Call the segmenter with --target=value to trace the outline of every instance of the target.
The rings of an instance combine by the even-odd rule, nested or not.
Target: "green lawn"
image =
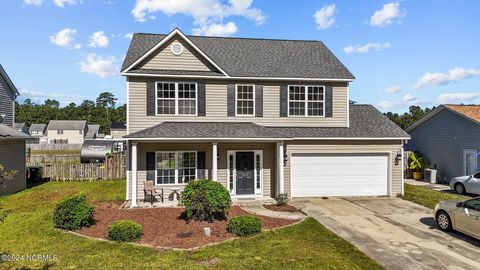
[[[437,191],[430,189],[426,187],[418,186],[407,184],[405,184],[404,195],[399,197],[403,199],[411,201],[429,208],[433,209],[438,202],[446,200],[452,200],[461,201],[471,198],[466,196],[455,194]]]
[[[103,182],[53,182],[41,185],[1,199],[5,208],[11,211],[4,223],[0,223],[0,251],[16,255],[40,254],[47,255],[56,255],[59,259],[50,267],[54,269],[199,269],[207,268],[220,269],[383,269],[382,267],[346,241],[331,232],[315,220],[310,218],[299,224],[285,228],[267,232],[253,237],[231,241],[192,252],[172,251],[160,251],[150,248],[127,244],[93,240],[77,236],[54,229],[52,222],[52,211],[56,201],[67,195],[83,191],[92,202],[109,201],[121,201],[124,197],[124,181],[107,181]],[[0,263],[0,269],[7,268],[28,267],[37,269],[45,266],[44,262],[20,261],[13,263]]]

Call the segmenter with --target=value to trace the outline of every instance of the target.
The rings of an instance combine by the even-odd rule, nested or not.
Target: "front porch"
[[[175,206],[179,203],[175,199],[179,199],[179,195],[188,182],[197,179],[210,179],[220,182],[229,190],[234,204],[255,204],[270,203],[277,194],[284,192],[284,142],[280,140],[244,140],[240,139],[230,140],[223,139],[213,140],[200,139],[190,140],[176,140],[154,139],[138,140],[129,140],[128,147],[129,154],[126,193],[126,207],[156,207]],[[145,201],[144,187],[146,181],[153,181],[155,188],[159,190],[163,188],[164,202],[156,201],[152,205],[149,200]]]

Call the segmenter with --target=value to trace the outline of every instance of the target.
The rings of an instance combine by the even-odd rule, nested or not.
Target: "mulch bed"
[[[289,205],[288,204],[283,206],[279,206],[274,204],[267,204],[262,206],[265,207],[267,209],[278,212],[301,212],[301,211],[293,206]]]
[[[114,221],[122,219],[132,220],[142,225],[143,229],[143,235],[138,243],[150,245],[157,248],[183,248],[187,249],[201,246],[222,241],[236,237],[226,231],[228,220],[216,220],[212,223],[195,221],[193,220],[188,223],[180,217],[183,211],[183,208],[159,208],[137,209],[119,209],[120,205],[112,203],[97,204],[95,215],[96,224],[90,227],[86,227],[76,231],[81,234],[92,237],[106,239],[108,235],[108,226]],[[292,220],[268,217],[264,216],[257,216],[261,219],[263,229],[270,229],[295,223],[297,220]],[[250,214],[238,206],[232,206],[229,214],[229,218],[236,216]],[[204,236],[203,227],[211,227],[211,237]]]

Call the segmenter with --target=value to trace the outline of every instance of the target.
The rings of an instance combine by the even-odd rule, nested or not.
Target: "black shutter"
[[[155,110],[156,112],[155,103],[155,90],[156,92],[155,82],[147,82],[147,102],[146,100],[147,106],[146,105],[147,111],[147,116],[155,116]]]
[[[197,179],[206,179],[205,170],[205,152],[203,151],[198,151],[197,154]]]
[[[228,84],[227,87],[227,116],[235,116],[235,84]]]
[[[155,182],[156,178],[155,180],[155,152],[147,152],[146,155],[146,163],[147,179]]]
[[[280,117],[287,117],[287,110],[288,94],[287,85],[281,85],[280,88]]]
[[[325,89],[325,117],[332,117],[332,96],[332,87],[330,86],[326,86]]]
[[[255,85],[255,117],[263,117],[263,85]]]
[[[202,82],[197,84],[198,89],[197,90],[197,94],[198,94],[197,99],[197,103],[198,109],[197,107],[198,116],[206,116],[206,98],[205,87],[205,83]]]

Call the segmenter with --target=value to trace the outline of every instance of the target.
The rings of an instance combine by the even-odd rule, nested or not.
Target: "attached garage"
[[[339,196],[383,196],[388,195],[389,171],[389,158],[388,154],[374,154],[370,153],[360,154],[334,154],[292,153],[291,158],[291,197],[298,197]]]

